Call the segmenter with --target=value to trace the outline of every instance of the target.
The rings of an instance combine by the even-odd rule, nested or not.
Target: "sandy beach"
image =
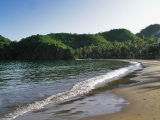
[[[144,67],[144,68],[141,73],[141,74],[134,78],[131,79],[138,81],[139,81],[139,84],[132,86],[124,88],[120,88],[113,90],[113,94],[114,93],[130,101],[130,104],[124,106],[124,108],[118,113],[107,115],[105,115],[93,117],[82,119],[85,120],[160,120],[160,61],[152,60],[135,60],[142,63]]]

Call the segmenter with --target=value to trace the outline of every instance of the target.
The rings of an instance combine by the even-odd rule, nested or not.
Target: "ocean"
[[[114,94],[108,89],[101,91],[103,90],[96,90],[102,88],[104,89],[109,83],[119,79],[141,68],[141,64],[136,62],[128,62],[113,60],[72,60],[68,61],[1,61],[0,64],[0,120],[14,120],[12,119],[21,120],[73,120],[80,119],[86,117],[105,114],[109,114],[120,111],[122,108],[122,104],[129,104],[128,101]]]

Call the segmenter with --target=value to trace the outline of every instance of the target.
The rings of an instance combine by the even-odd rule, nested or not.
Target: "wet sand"
[[[124,108],[119,112],[114,114],[98,116],[95,117],[85,118],[82,120],[160,120],[160,61],[152,60],[135,60],[142,63],[145,68],[143,69],[141,73],[138,77],[132,78],[132,79],[140,82],[136,85],[124,88],[121,88],[113,90],[113,94],[114,93],[130,101],[130,104],[124,106]]]

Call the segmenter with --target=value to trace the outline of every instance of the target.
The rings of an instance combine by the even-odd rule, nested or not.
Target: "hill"
[[[3,47],[8,45],[12,42],[10,40],[0,35],[0,48],[4,48]]]
[[[138,33],[137,32],[137,36],[141,37],[145,36],[146,37],[152,38],[150,37],[160,37],[160,24],[153,24],[151,25],[150,25],[143,29]]]
[[[75,49],[77,48],[93,45],[97,45],[95,46],[100,45],[107,44],[108,42],[103,36],[96,34],[98,35],[88,34],[77,34],[61,33],[52,33],[47,35],[51,37],[51,38],[61,42],[68,46],[69,46]]]
[[[126,29],[114,29],[109,31],[95,34],[82,34],[60,33],[53,33],[45,35],[34,35],[23,39],[18,42],[14,41],[11,41],[6,38],[2,36],[0,36],[0,60],[62,60],[80,58],[98,58],[96,59],[103,58],[107,58],[105,59],[112,58],[153,58],[156,56],[160,55],[159,50],[159,44],[157,44],[157,40],[148,38],[142,39]],[[149,36],[156,36],[158,35],[159,25],[152,25],[141,31],[141,34]],[[143,31],[148,31],[146,32]]]
[[[48,36],[38,35],[34,35],[26,38],[25,38],[18,42],[13,42],[4,50],[2,51],[7,52],[8,52],[8,55],[6,56],[1,57],[0,59],[8,59],[25,60],[50,60],[67,59],[74,59],[73,52],[72,48],[69,47],[59,41],[57,41]]]
[[[106,39],[112,42],[116,41],[120,42],[128,40],[131,40],[132,41],[136,39],[140,39],[138,37],[128,30],[126,29],[114,29],[106,32],[100,33],[99,34],[101,35]]]
[[[8,58],[10,56],[9,52],[10,52],[8,49],[9,45],[10,47],[11,41],[10,40],[0,35],[0,60],[4,58]]]

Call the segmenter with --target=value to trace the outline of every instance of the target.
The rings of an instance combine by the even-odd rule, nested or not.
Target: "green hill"
[[[148,38],[153,37],[160,37],[160,24],[154,24],[150,25],[140,31],[140,33],[137,33],[137,36],[141,37],[145,36],[146,37],[150,37]]]
[[[4,48],[3,47],[8,45],[12,42],[10,40],[0,35],[0,48]]]
[[[0,58],[2,59],[10,59],[27,60],[50,60],[67,59],[72,59],[74,58],[73,53],[73,49],[67,46],[59,41],[57,41],[48,36],[36,35],[35,35],[25,38],[18,42],[12,42],[10,46],[6,47],[8,48],[2,51],[9,51],[8,54],[8,56],[4,56]]]
[[[11,42],[10,40],[0,35],[0,60],[4,58],[4,59],[9,57],[10,56],[9,52],[10,52],[8,48],[10,46]]]
[[[148,36],[158,36],[159,34],[160,25],[152,25],[141,31],[138,36],[137,36],[128,30],[126,29],[115,29],[105,32],[94,34],[82,34],[60,33],[53,33],[45,35],[34,35],[23,39],[18,42],[14,41],[11,41],[4,37],[0,36],[0,60],[53,60],[83,58],[119,58],[154,58],[154,57],[159,55],[159,49],[160,49],[156,39],[152,39],[145,37],[145,39],[141,39],[139,36],[143,35]]]
[[[36,35],[29,37],[21,40],[18,44],[19,44],[20,53],[19,54],[20,58],[18,59],[22,59],[41,60],[49,60],[66,59],[74,59],[72,51],[73,52],[72,48],[69,47],[59,41],[57,41],[48,36]]]
[[[104,38],[112,42],[116,41],[120,42],[128,40],[131,40],[132,41],[136,39],[140,39],[138,37],[128,30],[126,29],[114,29],[109,31],[101,33],[100,33]]]
[[[56,39],[56,40],[61,42],[68,46],[69,46],[75,49],[77,48],[93,45],[97,45],[95,46],[100,45],[106,44],[109,42],[105,40],[107,39],[104,39],[104,37],[100,35],[86,34],[77,34],[61,33],[55,33],[57,34],[51,33],[53,34],[48,34],[48,37],[49,35],[52,39]]]

